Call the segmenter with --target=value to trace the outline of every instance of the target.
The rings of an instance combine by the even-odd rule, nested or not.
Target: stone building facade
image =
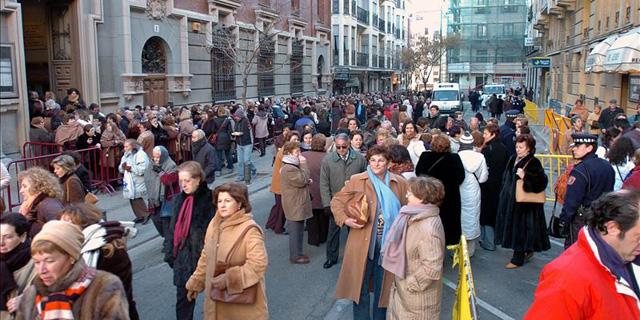
[[[328,0],[291,1],[269,0],[52,0],[0,0],[0,62],[2,82],[0,86],[0,153],[16,154],[28,136],[28,91],[37,91],[42,97],[46,91],[53,91],[60,101],[66,94],[66,88],[77,87],[86,103],[98,102],[106,113],[123,106],[209,103],[267,96],[318,95],[331,93],[330,58],[330,4]],[[240,54],[261,46],[258,57],[248,62],[247,73],[239,68],[247,59],[225,57],[213,44],[214,32],[224,31]],[[268,30],[272,39],[271,50],[263,50],[257,30]],[[263,62],[269,62],[271,67],[258,66]]]
[[[606,107],[610,99],[616,99],[619,105],[629,113],[635,113],[635,107],[640,101],[640,1],[632,0],[534,0],[531,4],[529,15],[528,36],[529,40],[528,55],[531,61],[538,61],[548,59],[549,64],[541,67],[530,63],[527,75],[527,85],[534,88],[536,102],[541,106],[558,108],[573,105],[578,98],[582,98],[590,111],[596,103]]]

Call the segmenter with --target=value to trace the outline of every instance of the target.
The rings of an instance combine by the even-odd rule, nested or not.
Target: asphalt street
[[[305,244],[305,251],[312,261],[307,265],[291,265],[288,260],[288,239],[286,235],[276,235],[268,229],[265,233],[269,264],[266,279],[268,305],[271,319],[352,319],[351,302],[334,299],[335,286],[341,264],[325,271],[322,267],[325,260],[324,245],[316,247]],[[559,240],[554,240],[550,251],[536,254],[532,260],[522,268],[511,270],[503,268],[511,256],[512,251],[499,248],[492,253],[479,248],[471,260],[474,279],[479,305],[478,309],[481,319],[518,319],[522,317],[531,303],[540,272],[544,265],[562,252],[562,246]],[[127,244],[134,268],[134,296],[142,319],[175,319],[175,288],[172,282],[172,271],[162,260],[161,248],[162,242],[153,225],[139,226],[138,236]],[[263,227],[275,198],[268,190],[271,175],[273,151],[271,146],[265,157],[259,158],[254,152],[254,160],[259,172],[258,178],[249,186],[254,218]],[[128,203],[118,192],[112,195],[100,195],[99,206],[107,211],[110,220],[130,220],[134,218]],[[446,259],[441,319],[450,319],[454,302],[457,279],[457,269],[452,269],[450,259]],[[196,308],[197,319],[202,319],[202,294]],[[217,183],[232,180],[235,174],[229,174],[217,179]],[[547,218],[551,213],[550,206],[547,211]],[[343,230],[343,240],[347,230]]]

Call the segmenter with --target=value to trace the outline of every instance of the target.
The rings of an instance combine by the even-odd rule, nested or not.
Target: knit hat
[[[84,240],[84,236],[80,228],[73,224],[66,222],[57,220],[53,220],[46,223],[38,234],[34,238],[32,243],[34,244],[40,241],[49,241],[57,245],[61,248],[75,260],[79,259]]]
[[[467,132],[466,132],[460,137],[459,141],[461,145],[467,144],[469,145],[473,145],[474,141],[474,140],[471,134]]]
[[[240,108],[239,106],[235,112],[234,111],[234,116],[240,118],[241,118],[245,117],[245,113],[243,108],[241,105]]]

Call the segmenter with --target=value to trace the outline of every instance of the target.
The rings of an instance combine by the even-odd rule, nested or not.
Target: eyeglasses
[[[347,149],[350,147],[345,145],[340,146],[342,145],[336,145],[335,148],[338,149]]]

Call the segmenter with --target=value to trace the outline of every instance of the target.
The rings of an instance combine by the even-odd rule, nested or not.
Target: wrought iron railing
[[[369,55],[368,53],[358,52],[357,55],[357,65],[360,66],[368,67],[369,65]]]
[[[364,9],[365,8],[357,7],[357,20],[365,24],[369,24],[369,11]]]

